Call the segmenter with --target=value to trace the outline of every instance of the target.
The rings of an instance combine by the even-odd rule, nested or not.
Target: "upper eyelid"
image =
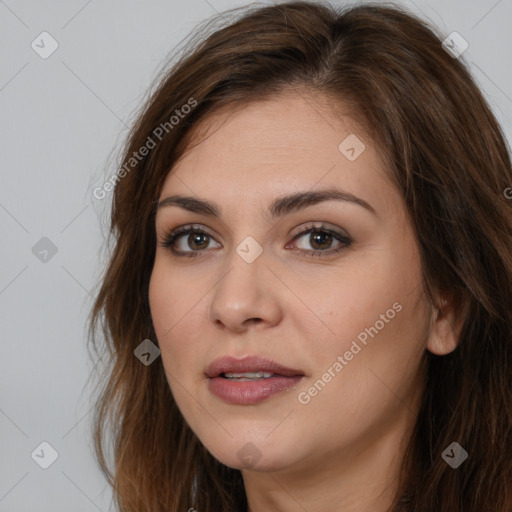
[[[300,224],[300,228],[293,236],[299,234],[308,229],[316,229],[320,230],[324,229],[339,232],[343,235],[349,236],[348,232],[343,228],[335,225],[326,221],[310,221]],[[209,232],[210,228],[198,223],[190,223],[188,224],[183,224],[170,229],[164,228],[161,229],[162,235],[166,236],[177,231],[193,230],[202,231],[213,237],[217,236]]]
[[[293,240],[306,235],[310,232],[315,230],[320,231],[332,232],[334,236],[338,237],[344,241],[348,240],[353,241],[351,235],[346,230],[325,221],[309,221],[299,227],[301,228],[291,236]],[[215,240],[216,243],[220,243],[216,240],[216,235],[211,234],[203,225],[196,223],[191,223],[178,226],[174,228],[164,231],[162,237],[164,242],[172,236],[174,237],[174,242],[183,236],[190,234],[190,232],[198,232],[203,233]]]

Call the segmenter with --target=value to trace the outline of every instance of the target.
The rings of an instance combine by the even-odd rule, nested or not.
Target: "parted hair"
[[[204,447],[183,419],[170,390],[160,358],[147,367],[134,356],[134,350],[145,338],[157,343],[149,309],[148,286],[156,250],[155,211],[164,180],[178,158],[193,146],[193,128],[221,108],[235,109],[297,89],[320,95],[350,111],[374,142],[386,170],[401,194],[420,249],[424,291],[434,308],[440,308],[439,293],[450,293],[462,326],[456,350],[441,357],[425,351],[426,376],[419,414],[403,462],[399,488],[391,512],[512,512],[512,202],[504,192],[512,186],[511,152],[501,128],[464,62],[464,56],[455,59],[441,44],[446,35],[428,21],[391,2],[336,6],[323,2],[293,1],[272,5],[255,5],[231,10],[204,22],[162,68],[144,99],[120,152],[110,214],[109,236],[114,241],[89,316],[89,337],[99,375],[93,429],[96,459],[112,487],[119,512],[182,512],[193,508],[200,512],[239,512],[248,509],[241,472],[220,463]],[[468,451],[468,458],[455,470],[442,459],[442,452],[454,441]],[[148,143],[148,136],[155,143],[135,163],[132,156]],[[179,122],[168,122],[179,110]]]

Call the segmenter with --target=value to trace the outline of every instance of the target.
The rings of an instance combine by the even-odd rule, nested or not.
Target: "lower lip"
[[[227,403],[243,405],[250,405],[258,403],[273,395],[286,390],[296,385],[304,376],[285,377],[283,376],[276,376],[265,379],[261,379],[250,381],[237,381],[219,377],[209,378],[209,390],[215,395]]]

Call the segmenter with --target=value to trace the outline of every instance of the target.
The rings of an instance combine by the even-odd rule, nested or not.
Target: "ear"
[[[432,310],[429,334],[426,348],[432,353],[438,355],[445,355],[453,351],[457,347],[463,322],[463,314],[462,316],[459,302],[453,294],[449,296],[445,294],[439,300],[439,309],[432,305]]]

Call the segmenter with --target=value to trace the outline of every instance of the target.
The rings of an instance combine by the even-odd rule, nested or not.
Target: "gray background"
[[[104,242],[110,194],[101,201],[94,198],[91,192],[113,174],[109,158],[122,141],[150,83],[166,56],[199,22],[220,11],[248,3],[234,0],[150,1],[79,0],[53,1],[0,0],[0,105],[2,162],[0,197],[0,220],[2,239],[0,270],[0,318],[2,329],[2,356],[0,362],[0,512],[108,511],[112,496],[93,458],[89,433],[91,414],[91,389],[86,384],[91,368],[85,341],[85,323],[101,267],[105,263]],[[466,61],[504,129],[510,144],[512,131],[512,70],[510,65],[512,0],[403,0],[403,4],[434,22],[447,34],[457,30],[470,45],[461,57]],[[49,32],[60,46],[51,56],[44,60],[30,46],[43,30]],[[30,455],[44,440],[58,452],[58,457],[48,469],[41,468]],[[35,245],[45,236],[58,248],[55,255],[49,252],[44,263],[40,247]],[[36,450],[40,461],[49,460],[49,450]]]

